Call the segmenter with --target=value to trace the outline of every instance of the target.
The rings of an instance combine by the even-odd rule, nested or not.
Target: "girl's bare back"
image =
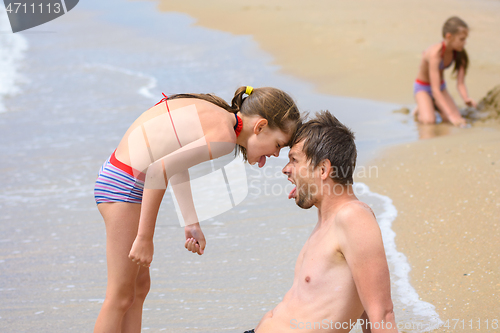
[[[236,137],[233,127],[235,123],[234,115],[211,103],[203,100],[190,98],[169,100],[160,103],[146,111],[134,121],[123,137],[115,153],[117,159],[128,165],[132,165],[131,155],[145,154],[147,148],[152,156],[147,156],[147,165],[175,151],[181,147],[205,137],[206,142],[221,142],[236,143]]]

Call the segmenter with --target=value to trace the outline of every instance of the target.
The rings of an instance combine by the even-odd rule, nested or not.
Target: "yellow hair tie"
[[[251,95],[253,91],[253,87],[249,86],[246,86],[246,91],[244,92],[248,95]]]

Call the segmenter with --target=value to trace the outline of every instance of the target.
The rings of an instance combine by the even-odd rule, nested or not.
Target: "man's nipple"
[[[308,276],[306,276],[305,280],[307,283],[310,282],[310,277]]]

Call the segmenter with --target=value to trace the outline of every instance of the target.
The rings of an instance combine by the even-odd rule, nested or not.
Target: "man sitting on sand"
[[[281,303],[265,315],[255,329],[255,333],[307,332],[348,332],[358,323],[364,323],[363,332],[397,332],[390,291],[390,277],[380,230],[372,210],[365,204],[359,201],[353,193],[352,178],[357,156],[353,133],[327,111],[318,113],[315,118],[304,124],[297,134],[289,153],[289,163],[281,170],[296,187],[289,194],[300,208],[308,209],[315,205],[318,209],[318,222],[300,253],[296,264],[293,284]]]

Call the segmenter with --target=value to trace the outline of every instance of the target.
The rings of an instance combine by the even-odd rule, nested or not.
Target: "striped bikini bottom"
[[[97,204],[111,202],[120,202],[141,203],[144,186],[144,181],[138,179],[133,176],[133,172],[131,167],[116,159],[114,151],[113,153],[101,167],[95,185],[94,192],[94,196]]]
[[[424,91],[429,94],[432,99],[434,99],[430,83],[422,81],[417,79],[414,83],[414,95],[415,95],[420,91]],[[446,87],[446,83],[443,79],[440,84],[440,90],[442,91],[447,88]]]

